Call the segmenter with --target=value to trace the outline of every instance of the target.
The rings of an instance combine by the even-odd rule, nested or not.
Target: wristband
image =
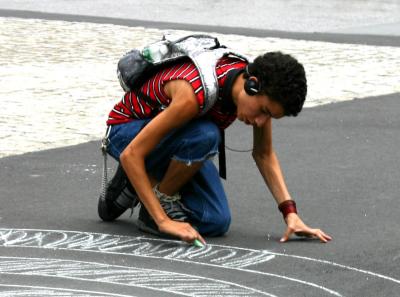
[[[280,203],[278,207],[281,212],[283,214],[284,220],[288,215],[288,214],[292,213],[296,213],[297,215],[297,210],[295,201],[291,200],[287,200],[281,203]]]

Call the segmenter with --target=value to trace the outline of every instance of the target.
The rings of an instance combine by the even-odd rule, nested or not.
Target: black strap
[[[238,76],[244,72],[244,68],[240,68],[242,69],[234,69],[228,72],[227,75],[222,91],[222,111],[225,112],[230,112],[232,113],[236,111],[236,106],[233,101],[232,96],[232,91],[233,85]]]
[[[222,91],[222,112],[228,112],[232,113],[236,111],[236,107],[233,101],[232,96],[232,88],[235,81],[240,74],[244,72],[244,68],[239,69],[234,69],[228,72]],[[225,139],[225,134],[223,129],[221,129],[221,141],[219,147],[219,174],[221,178],[226,179],[227,177],[226,162]]]
[[[226,164],[225,145],[225,134],[223,129],[220,130],[221,134],[221,141],[219,145],[219,173],[220,177],[226,180]]]

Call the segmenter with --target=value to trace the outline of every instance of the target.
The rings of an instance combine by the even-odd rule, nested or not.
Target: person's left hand
[[[285,219],[287,226],[286,230],[283,236],[279,242],[284,242],[288,241],[290,236],[294,233],[298,236],[301,236],[311,238],[319,238],[322,242],[326,243],[333,239],[331,237],[319,229],[314,229],[307,226],[300,218],[296,213],[290,213]]]

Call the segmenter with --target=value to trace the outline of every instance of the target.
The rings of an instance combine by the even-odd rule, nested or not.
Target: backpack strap
[[[221,137],[221,141],[218,148],[219,152],[218,158],[219,164],[219,176],[222,178],[226,180],[227,179],[226,172],[226,160],[225,141],[225,133],[223,129],[220,129]]]
[[[231,112],[235,111],[236,107],[233,102],[232,95],[232,90],[233,84],[236,79],[240,74],[244,72],[244,69],[233,69],[227,73],[227,75],[222,91],[222,111]],[[226,159],[225,138],[225,134],[223,129],[221,129],[221,141],[219,147],[219,174],[221,178],[225,179],[227,178],[226,173]]]

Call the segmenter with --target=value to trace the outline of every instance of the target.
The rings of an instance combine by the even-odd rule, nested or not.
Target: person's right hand
[[[158,227],[160,232],[168,234],[179,238],[182,240],[191,244],[193,243],[195,239],[196,239],[200,240],[205,246],[206,242],[205,241],[199,233],[188,223],[176,221],[170,219],[163,221],[158,225]]]

